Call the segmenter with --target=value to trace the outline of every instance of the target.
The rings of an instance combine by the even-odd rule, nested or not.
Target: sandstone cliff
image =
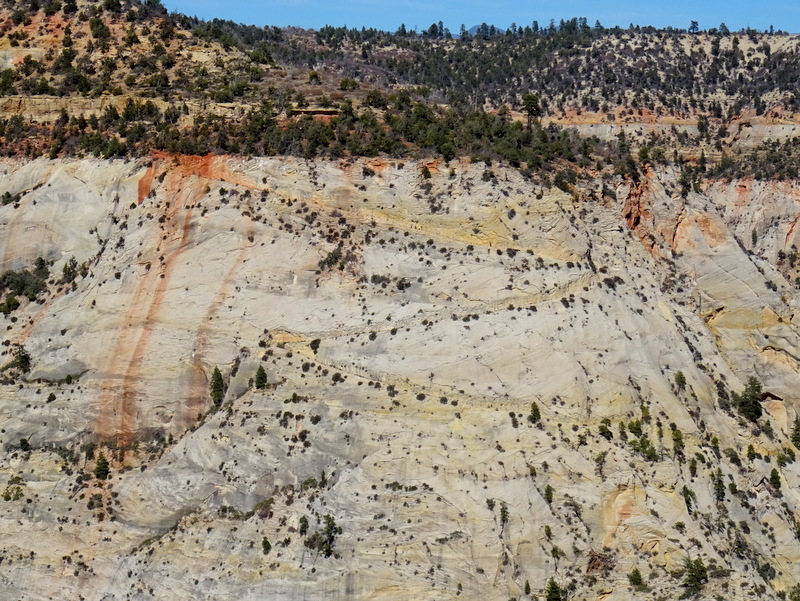
[[[522,599],[541,594],[551,576],[575,599],[673,598],[685,591],[685,561],[701,559],[709,570],[703,598],[769,599],[798,583],[797,525],[800,475],[789,438],[798,409],[800,345],[793,266],[778,257],[792,252],[800,209],[796,187],[736,180],[681,197],[675,172],[650,172],[637,184],[617,180],[616,199],[589,188],[578,195],[531,187],[516,171],[495,169],[495,178],[482,177],[483,166],[459,162],[421,164],[383,160],[347,163],[159,155],[145,161],[5,161],[0,188],[15,200],[0,207],[0,271],[30,269],[39,256],[51,263],[48,291],[1,318],[6,364],[20,344],[32,358],[29,372],[8,368],[0,392],[0,491],[0,580],[8,598],[43,599]],[[730,401],[752,375],[763,382],[765,414],[757,425],[738,416]],[[208,382],[218,366],[228,387],[219,409],[211,401]],[[109,480],[94,477],[100,452],[111,461]],[[72,257],[80,269],[73,282],[59,280]],[[627,575],[637,567],[647,583],[634,590]],[[267,387],[253,386],[258,366],[265,368]]]

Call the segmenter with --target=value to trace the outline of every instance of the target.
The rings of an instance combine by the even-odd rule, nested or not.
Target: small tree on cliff
[[[563,592],[561,588],[555,580],[554,578],[550,578],[547,584],[545,592],[545,601],[562,601],[564,597]]]
[[[540,410],[537,403],[533,402],[531,405],[531,410],[527,420],[531,423],[538,424],[541,420],[541,415]]]
[[[100,453],[97,460],[96,465],[94,472],[95,477],[99,480],[105,480],[109,477],[110,469],[108,462],[103,453]]]
[[[678,371],[675,375],[675,382],[679,390],[683,391],[686,386],[686,380],[685,376],[682,371]]]
[[[215,406],[219,406],[223,399],[225,392],[225,385],[220,370],[216,366],[213,372],[210,385],[210,394]]]
[[[259,365],[255,378],[255,385],[257,389],[265,389],[267,385],[267,375],[262,365]]]
[[[795,447],[800,448],[800,417],[796,417],[794,422],[792,431],[791,436],[791,440]]]
[[[741,395],[733,396],[741,415],[753,422],[757,421],[762,415],[761,399],[762,387],[760,381],[754,377],[750,377],[744,390]]]
[[[776,495],[776,496],[780,496],[781,480],[780,474],[776,468],[771,469],[771,473],[769,481],[772,488]]]

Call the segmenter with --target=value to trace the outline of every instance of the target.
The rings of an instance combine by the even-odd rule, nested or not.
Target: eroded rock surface
[[[0,271],[30,269],[39,256],[52,263],[48,290],[1,319],[6,364],[20,343],[32,357],[29,373],[7,370],[0,394],[0,487],[8,498],[0,501],[0,580],[10,599],[491,599],[526,598],[525,583],[539,596],[551,576],[576,599],[628,599],[653,593],[633,591],[627,575],[638,567],[651,590],[676,598],[683,592],[685,560],[702,558],[710,573],[702,595],[736,599],[771,598],[800,579],[796,532],[798,470],[788,438],[798,410],[800,344],[795,316],[798,300],[788,262],[800,213],[795,187],[747,182],[721,183],[682,199],[674,171],[648,172],[638,184],[619,182],[615,200],[579,200],[560,191],[533,187],[515,171],[495,169],[496,179],[483,180],[483,167],[462,163],[424,165],[381,160],[348,163],[162,156],[139,162],[65,161],[5,162],[0,187],[15,199],[0,208]],[[738,416],[731,399],[753,375],[764,384],[764,414],[758,426]],[[211,400],[208,381],[219,366],[228,389],[219,409]],[[112,463],[109,481],[94,477],[100,452]],[[74,281],[61,281],[62,269],[74,257],[79,269]],[[253,386],[259,364],[267,373],[266,389]],[[782,488],[769,481],[777,467]]]

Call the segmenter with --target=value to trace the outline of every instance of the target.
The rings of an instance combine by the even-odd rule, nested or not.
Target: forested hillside
[[[167,12],[159,3],[53,2],[7,3],[2,29],[7,68],[0,72],[0,93],[8,99],[0,133],[0,150],[7,154],[62,156],[141,156],[155,150],[191,154],[224,153],[247,155],[441,157],[467,156],[479,161],[499,160],[540,176],[543,167],[571,183],[588,167],[632,175],[645,163],[690,162],[687,182],[706,174],[793,177],[798,172],[794,139],[771,140],[740,150],[734,142],[740,130],[762,122],[783,122],[797,111],[798,39],[782,33],[730,32],[724,26],[707,32],[591,27],[581,18],[548,26],[513,26],[503,33],[487,26],[455,37],[436,24],[419,34],[400,27],[396,33],[328,27],[318,32],[239,25],[224,21],[207,22]],[[603,137],[565,132],[562,128],[588,121],[611,126],[658,124],[657,131],[638,136],[624,129]],[[36,98],[63,98],[42,112]]]

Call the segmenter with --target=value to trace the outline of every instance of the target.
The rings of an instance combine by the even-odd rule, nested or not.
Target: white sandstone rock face
[[[381,160],[347,163],[161,155],[145,161],[7,161],[0,167],[0,190],[20,197],[0,208],[0,271],[30,269],[39,256],[52,263],[49,290],[3,318],[4,365],[20,343],[32,357],[27,375],[8,368],[0,393],[0,533],[0,579],[8,598],[109,600],[138,599],[525,599],[525,581],[538,596],[552,577],[576,599],[624,600],[653,594],[633,590],[626,575],[636,566],[657,595],[681,596],[685,560],[701,558],[710,571],[703,598],[771,598],[800,579],[795,522],[800,474],[786,449],[797,412],[800,352],[795,313],[799,298],[776,252],[790,253],[800,212],[793,187],[733,181],[681,199],[674,172],[649,173],[639,184],[619,184],[616,202],[580,201],[561,191],[535,188],[515,171],[496,169],[497,181],[484,182],[478,165],[428,163],[432,178],[422,177],[422,164]],[[729,398],[752,376],[758,376],[768,395],[759,427],[739,417]],[[209,382],[218,366],[228,387],[219,409],[211,401]],[[73,256],[81,269],[73,283],[61,283],[62,268]],[[94,478],[100,451],[111,463],[110,480]],[[266,389],[253,386],[259,365],[268,373]],[[769,480],[774,467],[782,480],[779,492]],[[540,423],[528,420],[535,402]]]

